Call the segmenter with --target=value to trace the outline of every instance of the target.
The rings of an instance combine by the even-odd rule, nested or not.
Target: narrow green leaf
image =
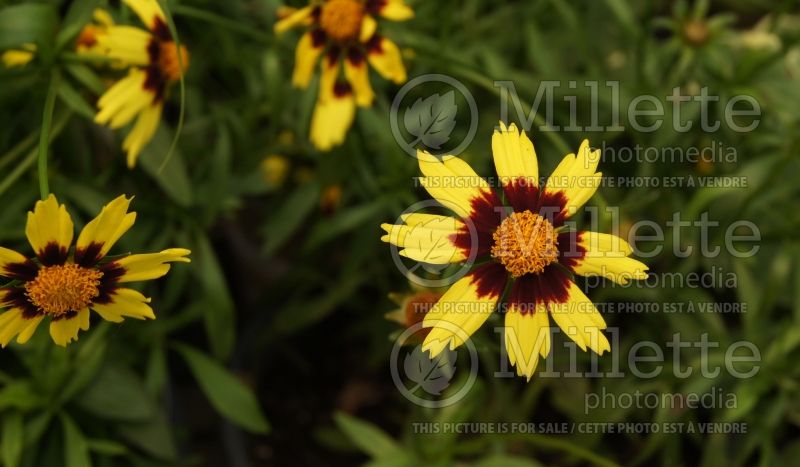
[[[153,403],[148,396],[142,383],[132,371],[123,367],[107,366],[100,371],[92,384],[85,388],[81,393],[81,397],[75,400],[85,410],[101,418],[116,420],[127,420],[134,421],[147,420],[153,417],[154,411]]]
[[[59,84],[58,89],[58,95],[64,103],[76,113],[90,120],[94,120],[95,112],[92,106],[87,103],[84,99],[66,80],[62,80]]]
[[[235,342],[235,321],[234,304],[230,294],[226,279],[209,239],[202,233],[198,233],[193,250],[192,260],[194,265],[193,271],[197,274],[204,293],[204,305],[203,310],[206,328],[214,355],[221,359],[226,358],[232,350]]]
[[[64,436],[64,457],[65,467],[91,467],[92,463],[90,458],[88,445],[85,437],[75,422],[66,414],[61,414],[61,419]]]
[[[56,38],[56,48],[60,49],[68,45],[69,42],[77,36],[82,29],[91,19],[94,9],[100,4],[99,0],[73,0],[62,23],[61,28]]]
[[[198,350],[181,344],[174,346],[184,358],[196,379],[214,407],[224,416],[238,425],[250,431],[258,433],[267,433],[269,429],[268,421],[263,416],[257,400],[252,391],[220,364]]]
[[[334,415],[334,419],[339,427],[357,447],[374,458],[379,459],[393,457],[405,457],[407,456],[401,446],[392,438],[373,424],[360,420],[343,412],[339,412]]]
[[[36,43],[40,48],[51,43],[56,23],[57,15],[54,3],[28,3],[5,7],[0,12],[0,49],[9,49],[29,43]]]
[[[21,457],[23,445],[23,421],[22,416],[18,411],[13,411],[5,414],[4,413],[2,427],[2,436],[0,436],[0,447],[2,447],[2,456],[3,462],[6,467],[15,467],[19,465]]]

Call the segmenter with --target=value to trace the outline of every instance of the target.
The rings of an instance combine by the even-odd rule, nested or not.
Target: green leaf
[[[58,95],[65,104],[79,115],[90,120],[93,120],[95,115],[95,111],[73,87],[65,80],[60,80],[58,87]]]
[[[153,403],[148,396],[142,383],[132,371],[123,367],[107,366],[100,371],[93,384],[85,388],[80,398],[75,400],[83,409],[101,418],[115,420],[141,421],[151,419],[154,415]]]
[[[267,255],[271,255],[288,240],[290,236],[294,233],[316,205],[319,199],[320,189],[318,185],[310,182],[303,185],[296,190],[271,217],[265,227],[265,235],[264,250]]]
[[[86,439],[87,445],[90,451],[107,456],[119,456],[127,454],[129,451],[125,445],[112,440],[102,439]]]
[[[144,147],[139,157],[139,162],[146,173],[150,175],[168,196],[179,205],[184,207],[191,205],[193,198],[191,183],[181,153],[176,149],[162,170],[162,165],[170,147],[170,132],[161,124],[156,132],[151,142]]]
[[[341,211],[332,219],[328,221],[318,223],[310,235],[305,247],[311,249],[337,236],[365,225],[369,225],[369,220],[374,218],[384,209],[384,200],[379,198],[367,204],[357,206]],[[377,233],[378,224],[375,223]]]
[[[87,440],[75,422],[66,414],[61,414],[61,418],[64,436],[64,443],[65,467],[91,467],[92,463],[90,458]]]
[[[257,400],[252,391],[220,364],[199,351],[190,347],[178,344],[175,347],[184,358],[202,389],[218,412],[236,424],[250,431],[258,433],[267,433],[269,429],[268,421],[263,416]]]
[[[54,3],[29,3],[5,7],[0,12],[0,49],[8,49],[31,43],[37,44],[40,50],[51,44],[57,17]]]
[[[56,38],[56,48],[60,49],[67,45],[72,39],[76,37],[85,25],[91,20],[94,9],[100,4],[99,0],[73,0],[62,23],[61,28]]]
[[[25,411],[41,406],[44,402],[42,398],[36,391],[30,381],[24,380],[19,380],[6,385],[0,391],[0,411],[9,408],[13,408]]]
[[[235,340],[234,304],[230,294],[226,280],[212,246],[205,234],[199,233],[195,242],[192,259],[194,266],[193,270],[197,275],[202,286],[204,301],[203,309],[206,329],[214,355],[221,359],[227,357],[232,350]]]
[[[506,455],[493,455],[482,459],[472,464],[472,467],[540,467],[542,464],[533,459],[529,459],[521,457]]]
[[[16,411],[12,411],[3,415],[2,434],[0,438],[0,447],[2,447],[2,457],[4,465],[8,467],[15,467],[19,465],[21,457],[23,445],[23,422],[22,415]]]
[[[159,412],[150,420],[146,422],[134,423],[125,423],[117,425],[118,434],[133,445],[154,456],[160,459],[169,460],[174,460],[177,456],[177,451],[169,424],[163,414]]]
[[[384,432],[374,425],[351,416],[343,412],[337,412],[334,416],[335,421],[339,427],[357,447],[374,458],[383,459],[381,458],[398,457],[403,458],[409,456],[404,452],[403,448]]]

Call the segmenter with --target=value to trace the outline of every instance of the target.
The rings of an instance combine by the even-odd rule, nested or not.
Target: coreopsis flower
[[[107,33],[108,29],[115,25],[114,20],[108,12],[102,9],[98,8],[93,11],[92,21],[84,26],[78,35],[75,41],[75,49],[78,54],[92,54],[103,55],[108,51],[99,44],[99,38]]]
[[[599,275],[621,284],[647,277],[645,264],[628,257],[633,249],[622,239],[613,235],[571,229],[565,221],[595,194],[602,175],[596,172],[600,152],[589,150],[588,141],[583,141],[577,155],[567,155],[544,184],[540,186],[537,158],[531,141],[513,125],[507,127],[501,123],[501,130],[494,133],[492,143],[495,167],[502,185],[502,193],[494,191],[487,181],[477,176],[467,163],[457,157],[447,156],[442,158],[420,151],[418,157],[422,174],[421,183],[436,200],[459,215],[461,219],[448,216],[419,213],[404,215],[402,225],[381,225],[387,233],[381,239],[402,248],[401,255],[420,262],[443,264],[466,262],[473,265],[468,273],[455,282],[425,316],[423,326],[432,328],[422,347],[434,358],[447,347],[454,349],[477,330],[506,296],[501,309],[505,314],[505,345],[511,362],[520,374],[530,379],[538,363],[538,356],[546,357],[550,351],[549,316],[584,351],[589,348],[600,354],[610,348],[608,341],[600,331],[607,326],[595,306],[572,280],[572,275]]]
[[[37,46],[32,43],[22,45],[19,49],[13,49],[7,50],[0,55],[0,60],[2,60],[4,67],[9,68],[23,67],[33,60],[36,54]]]
[[[116,129],[128,124],[136,118],[135,123],[123,142],[123,148],[127,153],[128,167],[134,167],[138,156],[142,149],[152,138],[160,122],[165,96],[170,85],[180,80],[189,63],[189,53],[183,45],[178,47],[169,30],[164,12],[156,0],[122,0],[131,7],[148,29],[122,25],[107,26],[104,34],[96,36],[98,46],[110,58],[129,67],[128,74],[112,86],[98,101],[98,112],[95,119],[97,123]]]
[[[423,322],[425,316],[441,297],[443,293],[430,289],[424,289],[402,294],[394,293],[390,294],[389,298],[399,307],[385,314],[385,318],[400,324],[403,328],[407,329],[417,325]],[[429,327],[420,330],[411,336],[411,338],[405,343],[420,343],[416,338],[420,340],[426,336],[430,331]]]
[[[284,10],[275,26],[276,34],[297,26],[303,26],[308,29],[297,44],[292,82],[296,87],[307,88],[312,78],[316,64],[322,56],[320,88],[311,123],[310,139],[319,150],[328,150],[344,141],[347,132],[353,122],[357,106],[368,107],[372,105],[374,94],[370,84],[368,64],[385,78],[399,85],[407,80],[407,74],[397,45],[377,32],[378,26],[375,15],[393,21],[403,21],[413,17],[413,10],[401,0],[327,0],[312,2],[309,6],[293,11]],[[344,79],[339,71],[343,68]]]
[[[28,213],[26,235],[36,257],[31,259],[13,250],[0,247],[0,276],[11,280],[0,288],[0,307],[8,309],[0,315],[0,343],[4,348],[16,335],[18,344],[27,342],[44,319],[49,317],[51,337],[56,344],[63,346],[77,339],[79,330],[89,330],[91,309],[107,321],[120,322],[127,317],[139,319],[154,319],[155,315],[149,305],[150,299],[134,289],[123,287],[128,282],[150,280],[164,276],[169,271],[171,262],[188,262],[189,250],[178,248],[169,249],[156,253],[127,255],[108,260],[106,256],[115,243],[134,223],[137,214],[128,211],[130,199],[120,196],[105,206],[97,217],[86,225],[78,236],[74,250],[70,250],[74,233],[72,221],[64,205],[60,205],[53,194],[44,201],[38,201],[33,211]]]

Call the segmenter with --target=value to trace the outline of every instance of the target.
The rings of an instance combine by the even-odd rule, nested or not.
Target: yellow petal
[[[423,342],[422,350],[430,352],[430,357],[434,358],[446,348],[453,349],[463,344],[488,318],[495,308],[505,286],[505,276],[499,277],[495,268],[503,266],[492,265],[480,267],[462,278],[452,285],[426,315],[423,321],[423,327],[432,329]]]
[[[445,264],[461,262],[467,259],[468,254],[454,244],[453,240],[460,230],[465,228],[464,224],[460,221],[451,217],[429,215],[426,221],[420,221],[412,225],[400,225],[382,224],[381,227],[388,233],[380,239],[403,248],[399,254],[417,261],[432,264]]]
[[[367,107],[371,106],[374,98],[374,93],[370,84],[367,64],[362,55],[354,59],[348,57],[344,62],[345,75],[353,89],[357,105],[363,107]]]
[[[382,76],[386,79],[390,80],[397,84],[401,84],[407,80],[407,74],[402,59],[399,48],[391,41],[382,36],[374,36],[367,45],[367,55],[370,65]]]
[[[630,245],[622,239],[614,235],[591,232],[579,232],[577,242],[579,249],[570,256],[569,252],[564,253],[567,258],[564,264],[577,274],[585,276],[600,276],[626,286],[631,279],[639,280],[648,278],[648,267],[639,261],[628,257],[632,252]]]
[[[90,313],[88,308],[85,308],[72,317],[68,318],[57,319],[51,320],[50,327],[50,333],[53,340],[59,346],[65,346],[71,342],[77,340],[78,336],[79,330],[88,330],[89,326],[89,317]]]
[[[123,141],[123,148],[127,153],[127,164],[130,169],[134,168],[141,150],[149,143],[156,131],[160,122],[163,106],[163,102],[158,102],[145,107],[140,113],[134,126]]]
[[[424,176],[419,181],[433,197],[446,207],[452,210],[462,218],[468,217],[472,210],[472,200],[483,197],[491,190],[487,182],[476,174],[472,168],[462,159],[452,156],[438,157],[424,151],[418,151],[417,157],[419,162],[420,169]]]
[[[348,90],[324,99],[321,93],[314,110],[311,123],[310,139],[316,148],[322,151],[327,151],[344,142],[348,131],[354,120],[356,109],[356,104],[352,92]]]
[[[538,187],[538,166],[537,157],[532,143],[524,131],[518,131],[514,123],[507,127],[500,121],[500,131],[495,131],[492,138],[492,148],[495,167],[498,175],[505,185],[507,181],[523,177],[528,183]]]
[[[315,33],[308,32],[303,35],[298,43],[295,54],[295,64],[292,81],[294,86],[300,88],[307,88],[313,75],[314,68],[324,48],[324,41],[315,40]]]
[[[24,318],[22,309],[12,308],[0,315],[0,346],[5,347],[17,335],[19,343],[24,343],[28,341],[38,325],[44,316],[39,316],[32,318]]]
[[[165,15],[160,6],[157,0],[123,0],[123,2],[131,8],[148,28],[153,29],[156,20],[160,20],[162,24],[166,24],[166,20]]]
[[[28,260],[25,256],[15,251],[2,247],[0,247],[0,276],[8,274],[7,267],[11,265],[24,263]]]
[[[135,290],[126,288],[121,288],[115,290],[110,296],[112,302],[105,304],[96,304],[92,306],[93,310],[99,314],[105,320],[113,322],[122,322],[126,316],[137,319],[156,319],[152,309],[148,304],[151,300]]]
[[[410,19],[414,16],[414,12],[409,6],[405,4],[404,0],[386,0],[378,11],[380,15],[387,19],[395,21],[402,21]]]
[[[545,191],[551,193],[562,192],[568,201],[563,211],[568,216],[572,215],[592,197],[602,181],[602,174],[596,171],[600,158],[600,150],[590,150],[588,140],[584,140],[579,148],[578,155],[570,154],[566,156],[548,179],[546,183]]]
[[[148,53],[148,48],[153,37],[151,33],[145,30],[136,27],[124,26],[112,26],[108,28],[105,34],[97,37],[98,45],[107,51],[108,56],[127,65],[146,66],[150,64],[150,57]]]
[[[59,249],[59,258],[48,258],[63,262],[70,247],[74,233],[73,223],[64,205],[59,205],[55,196],[51,194],[45,201],[38,201],[33,211],[28,213],[26,229],[26,235],[37,256],[44,261],[45,249],[51,244]],[[54,254],[54,251],[48,251],[49,254]],[[49,260],[48,265],[53,263]]]
[[[0,58],[6,68],[22,67],[26,65],[35,58],[36,45],[32,43],[29,44],[24,44],[21,49],[14,49],[3,52]]]
[[[145,89],[146,73],[133,67],[127,76],[119,81],[107,91],[98,101],[98,107],[99,111],[95,117],[95,122],[102,125],[106,125],[116,129],[130,123],[137,114],[151,105],[154,95]]]
[[[606,336],[600,331],[606,328],[605,322],[593,303],[591,302],[574,282],[570,281],[567,300],[563,303],[549,303],[548,307],[551,315],[562,331],[572,339],[584,351],[589,348],[599,354],[611,349]]]
[[[274,26],[274,31],[276,34],[280,34],[292,28],[307,24],[307,23],[315,6],[308,6],[295,11],[288,16],[276,22]]]
[[[507,353],[511,364],[516,366],[518,376],[526,376],[529,381],[537,366],[539,357],[546,358],[550,350],[550,331],[546,308],[542,303],[535,307],[535,312],[522,314],[519,310],[512,308],[506,313],[504,336]]]
[[[190,259],[185,257],[191,253],[190,250],[179,248],[171,248],[158,253],[144,254],[137,254],[128,256],[115,261],[115,264],[125,269],[125,273],[119,280],[119,282],[127,282],[149,280],[161,277],[169,271],[171,262],[190,262]]]
[[[363,18],[361,27],[360,36],[360,41],[365,43],[371,39],[374,35],[377,29],[377,22],[372,16],[367,14]]]
[[[127,232],[134,223],[136,218],[136,213],[127,213],[131,200],[122,195],[118,197],[103,207],[99,215],[85,226],[78,238],[76,245],[75,262],[87,267],[92,266],[105,256],[122,235]]]

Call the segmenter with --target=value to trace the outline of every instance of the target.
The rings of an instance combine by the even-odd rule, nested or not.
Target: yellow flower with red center
[[[632,249],[626,241],[614,235],[570,229],[565,221],[593,196],[600,183],[602,174],[596,171],[600,157],[599,150],[591,151],[585,139],[576,154],[568,154],[540,187],[537,157],[532,142],[512,124],[508,127],[501,123],[492,140],[494,164],[502,186],[502,194],[497,192],[464,161],[454,156],[437,157],[422,151],[417,154],[422,174],[421,183],[436,200],[459,215],[460,219],[448,216],[418,213],[404,215],[402,225],[381,225],[387,233],[381,239],[402,248],[401,255],[420,262],[441,264],[460,263],[472,258],[477,265],[452,285],[424,317],[423,326],[431,329],[422,346],[434,358],[446,348],[454,349],[475,332],[498,306],[504,294],[505,344],[509,359],[519,374],[531,378],[540,357],[545,358],[550,350],[549,316],[584,351],[589,348],[600,354],[611,347],[601,331],[607,326],[594,305],[571,279],[573,275],[600,276],[621,284],[647,277],[647,266],[631,257]]]
[[[296,49],[295,64],[292,81],[296,87],[307,88],[312,78],[316,64],[322,56],[320,87],[316,106],[312,118],[310,136],[312,142],[319,150],[328,150],[343,142],[355,116],[356,106],[367,107],[372,105],[374,94],[369,81],[368,64],[385,78],[399,85],[407,80],[407,74],[397,45],[377,32],[376,15],[395,22],[413,18],[413,11],[401,0],[327,0],[314,2],[310,5],[298,10],[283,10],[281,19],[275,25],[276,34],[297,26],[307,26],[308,30],[301,38]],[[343,80],[340,72],[343,67]]]
[[[129,67],[128,74],[112,86],[98,101],[98,112],[95,119],[97,123],[117,129],[137,120],[123,142],[123,147],[127,154],[128,167],[134,167],[138,156],[142,149],[152,138],[160,121],[165,95],[169,86],[179,80],[189,66],[189,54],[184,46],[178,47],[170,32],[165,15],[157,0],[122,0],[132,8],[146,26],[147,30],[125,25],[113,25],[106,28],[105,33],[96,36],[97,46],[108,57]]]
[[[26,235],[36,257],[31,259],[15,251],[0,246],[0,276],[11,281],[0,288],[0,307],[8,309],[0,315],[0,343],[4,348],[16,335],[18,344],[29,340],[42,320],[49,317],[51,337],[57,345],[65,346],[77,338],[79,330],[88,330],[90,323],[90,308],[107,321],[120,322],[126,317],[141,319],[154,319],[155,315],[149,305],[150,299],[135,290],[122,286],[126,283],[160,278],[169,271],[171,262],[188,262],[189,250],[178,248],[168,249],[157,253],[128,255],[108,261],[103,261],[111,248],[134,223],[137,214],[128,211],[130,199],[120,196],[105,206],[97,217],[86,225],[79,235],[74,250],[70,250],[74,233],[72,221],[64,205],[60,205],[53,194],[45,200],[37,202],[33,211],[28,213]]]

